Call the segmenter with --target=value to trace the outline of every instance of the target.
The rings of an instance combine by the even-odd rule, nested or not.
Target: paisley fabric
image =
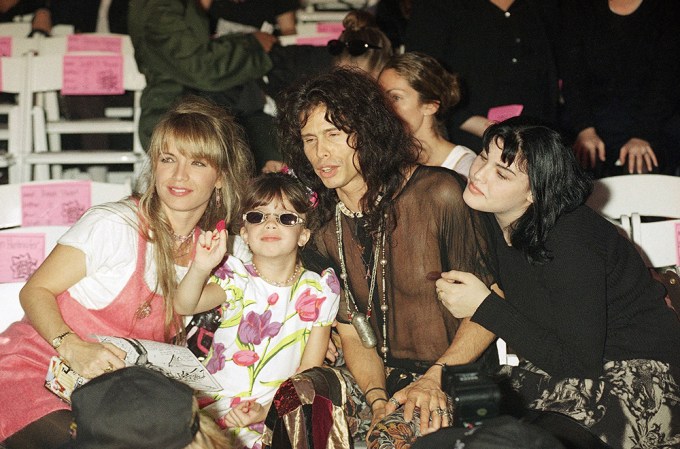
[[[504,366],[500,373],[510,379],[512,387],[522,395],[531,409],[557,412],[570,416],[586,426],[603,441],[615,448],[680,448],[680,388],[677,381],[680,377],[680,370],[667,364],[651,360],[635,359],[620,361],[610,361],[605,364],[603,375],[596,379],[580,379],[576,378],[554,379],[531,363],[524,361],[517,367]]]

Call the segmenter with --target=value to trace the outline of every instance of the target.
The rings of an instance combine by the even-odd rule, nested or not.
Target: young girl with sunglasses
[[[212,347],[204,362],[220,384],[223,390],[206,394],[201,402],[221,427],[231,429],[237,440],[235,447],[251,448],[259,444],[263,429],[263,422],[278,385],[295,373],[322,364],[327,348],[331,325],[338,310],[340,287],[335,273],[330,268],[319,275],[302,267],[298,251],[310,239],[310,230],[305,227],[306,214],[315,206],[315,197],[294,177],[281,173],[269,173],[255,179],[244,201],[243,223],[239,233],[252,252],[252,262],[245,263],[230,255],[223,261],[227,248],[226,230],[205,231],[199,236],[193,263],[181,283],[174,303],[177,314],[190,315],[208,310],[221,305],[222,321],[215,333]]]

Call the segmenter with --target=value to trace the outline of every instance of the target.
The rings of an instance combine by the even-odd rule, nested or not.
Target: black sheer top
[[[385,256],[387,261],[386,280],[388,366],[393,359],[433,362],[449,347],[460,322],[443,307],[437,298],[432,274],[453,269],[473,272],[488,284],[492,283],[489,266],[485,257],[490,226],[487,217],[472,210],[463,202],[462,193],[465,186],[465,180],[454,172],[440,167],[418,166],[394,202],[396,227],[387,225]],[[349,285],[360,312],[367,313],[370,277],[373,266],[373,241],[361,227],[363,219],[341,215],[344,252]],[[336,220],[330,220],[315,236],[316,249],[326,262],[340,273],[336,227]],[[370,322],[378,338],[378,350],[382,346],[383,338],[382,330],[383,314],[381,310],[382,279],[378,268]],[[349,323],[349,312],[354,310],[343,295],[337,318],[340,322]]]

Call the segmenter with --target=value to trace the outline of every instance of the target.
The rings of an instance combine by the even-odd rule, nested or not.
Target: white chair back
[[[630,220],[634,214],[646,216],[673,218],[680,218],[680,177],[664,175],[644,174],[646,175],[627,175],[610,177],[597,180],[592,193],[587,201],[587,205],[621,228],[630,239],[635,241],[634,230]]]
[[[633,241],[648,267],[658,268],[673,267],[680,275],[680,272],[677,267],[680,266],[680,219],[665,220],[650,222],[643,222],[638,214],[633,214],[632,219]]]
[[[7,123],[0,124],[0,140],[7,142],[7,153],[0,157],[2,166],[8,166],[9,182],[19,182],[21,178],[21,160],[26,147],[26,133],[31,130],[29,124],[30,118],[25,90],[26,86],[27,58],[23,56],[0,57],[0,92],[14,94],[17,102],[0,105],[0,114],[7,115]]]
[[[31,31],[32,25],[30,21],[20,21],[16,22],[8,22],[0,23],[0,35],[6,35],[18,37],[27,37]],[[73,25],[59,24],[52,27],[51,34],[53,36],[61,36],[75,33]]]
[[[24,55],[30,52],[38,52],[42,38],[33,38],[13,36],[5,36],[0,33],[0,38],[5,39],[9,38],[10,42],[8,51],[2,51],[1,56],[10,56],[15,57]]]
[[[54,180],[52,181],[31,182],[20,184],[16,184],[0,185],[0,204],[2,204],[0,211],[0,229],[18,227],[22,225],[22,208],[21,189],[23,185],[45,185],[49,187],[50,184],[59,185],[74,183],[77,181],[68,181]],[[91,195],[90,202],[92,206],[108,202],[114,202],[129,196],[132,192],[130,181],[120,184],[93,182],[89,182]]]
[[[6,250],[0,251],[0,272],[5,273],[9,271],[16,273],[16,278],[9,282],[0,282],[0,332],[4,331],[10,324],[21,319],[24,313],[19,300],[19,292],[26,282],[28,278],[49,254],[56,245],[59,238],[68,230],[68,226],[42,226],[38,227],[23,227],[14,229],[0,230],[0,238],[25,234],[40,235],[44,240],[44,252],[35,260],[28,260],[36,255],[23,254],[19,251],[12,251]],[[4,240],[0,240],[0,245],[4,245]],[[21,263],[30,267],[21,267]]]
[[[44,105],[34,105],[32,111],[34,143],[30,146],[33,150],[23,156],[23,179],[31,179],[31,168],[36,168],[33,180],[49,179],[48,166],[65,164],[88,165],[131,164],[134,168],[134,176],[138,177],[145,159],[145,155],[138,137],[138,126],[141,109],[140,103],[141,93],[145,86],[145,78],[138,70],[133,54],[116,54],[96,52],[78,53],[28,55],[28,88],[29,95],[40,93],[55,93],[61,90],[64,84],[64,59],[72,55],[96,58],[102,56],[120,57],[123,65],[123,76],[122,83],[125,90],[134,92],[133,114],[129,119],[119,118],[100,118],[88,120],[65,120],[60,117],[56,95],[46,96]],[[114,151],[106,149],[91,151],[61,151],[58,137],[63,134],[132,134],[133,145],[129,151]],[[55,137],[48,144],[48,136]]]
[[[0,332],[3,332],[12,323],[20,320],[25,315],[19,301],[19,292],[26,282],[5,283],[0,283]]]
[[[616,219],[623,215],[629,215],[636,213],[641,215],[674,218],[680,218],[680,177],[665,175],[647,174],[643,175],[627,175],[610,177],[597,180],[594,184],[594,190],[587,202],[590,207],[609,218]]]
[[[81,33],[65,36],[56,36],[49,38],[41,39],[39,53],[45,55],[64,54],[69,52],[80,51],[93,51],[112,52],[126,54],[134,54],[134,48],[129,35],[110,33]],[[78,41],[87,43],[82,47],[74,47]],[[82,50],[77,48],[83,48]]]
[[[19,292],[28,277],[47,256],[56,245],[59,238],[70,228],[66,225],[46,226],[21,226],[22,212],[21,187],[27,185],[31,186],[42,185],[47,187],[75,183],[75,181],[48,181],[48,182],[0,185],[0,228],[8,228],[0,230],[0,273],[3,273],[3,278],[0,282],[0,333],[4,330],[13,322],[17,321],[23,317],[23,311],[19,302]],[[129,182],[122,184],[114,184],[90,182],[90,202],[92,206],[125,198],[131,194],[131,187]],[[26,244],[27,237],[30,242],[42,241],[45,249],[39,254],[34,251],[27,251],[15,248],[12,244]],[[7,273],[12,273],[12,277],[8,278]]]

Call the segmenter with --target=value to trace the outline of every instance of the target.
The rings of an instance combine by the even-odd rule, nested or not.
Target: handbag
[[[213,342],[214,334],[220,324],[222,316],[221,306],[218,306],[211,310],[194,315],[186,328],[186,338],[187,346],[191,351],[199,360],[203,361],[209,352]]]

